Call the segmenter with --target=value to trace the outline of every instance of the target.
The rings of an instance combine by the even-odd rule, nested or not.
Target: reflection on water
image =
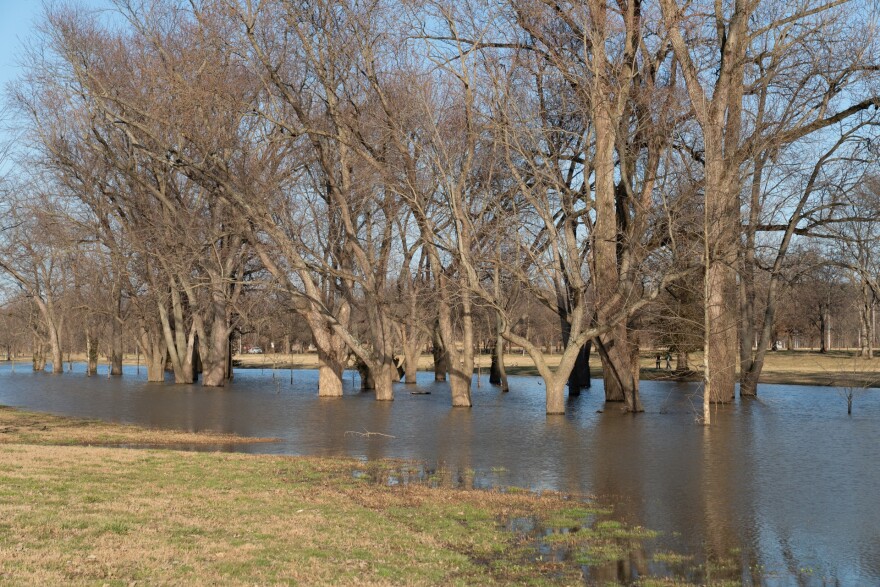
[[[474,387],[473,409],[451,409],[447,385],[434,383],[432,373],[419,374],[420,389],[431,394],[410,395],[411,386],[399,385],[394,403],[380,403],[358,389],[358,382],[347,373],[345,395],[341,400],[316,398],[317,372],[282,372],[237,370],[235,382],[225,390],[146,383],[146,373],[127,366],[124,378],[85,377],[82,364],[64,375],[32,374],[20,363],[13,374],[8,365],[0,366],[0,403],[53,413],[193,431],[205,430],[282,438],[281,443],[238,446],[243,451],[309,455],[345,455],[363,459],[398,458],[425,461],[429,470],[478,487],[500,485],[591,494],[615,506],[614,517],[661,532],[649,545],[650,551],[627,556],[628,573],[679,571],[678,566],[687,565],[696,581],[733,575],[740,582],[765,585],[880,584],[880,424],[880,391],[870,390],[856,400],[853,417],[846,416],[846,404],[833,389],[790,386],[763,386],[760,399],[713,408],[713,426],[705,429],[694,421],[702,408],[697,385],[643,381],[642,391],[647,413],[634,416],[621,414],[617,405],[605,405],[600,380],[593,389],[569,401],[567,416],[545,416],[543,386],[538,378],[510,377],[511,392],[503,395],[491,386]],[[666,553],[680,553],[693,559],[680,560]]]

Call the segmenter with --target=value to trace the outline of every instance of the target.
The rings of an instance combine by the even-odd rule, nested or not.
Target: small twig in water
[[[372,432],[364,430],[364,432],[351,431],[347,431],[343,434],[347,435],[352,434],[350,435],[355,435],[363,437],[380,436],[390,438],[397,438],[394,436],[377,432]]]

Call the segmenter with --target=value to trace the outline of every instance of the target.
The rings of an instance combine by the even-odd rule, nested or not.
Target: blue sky
[[[18,73],[16,62],[20,53],[21,42],[31,34],[33,25],[42,9],[42,2],[38,0],[0,0],[0,85],[5,86],[7,82],[16,77]]]
[[[8,82],[16,78],[19,73],[18,62],[20,61],[22,44],[33,35],[35,24],[42,12],[43,0],[0,0],[0,88],[5,87]],[[109,2],[105,0],[80,0],[81,4],[88,6],[106,6]]]

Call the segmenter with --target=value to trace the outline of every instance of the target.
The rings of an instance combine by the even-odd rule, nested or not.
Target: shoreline
[[[237,445],[278,442],[277,438],[252,437],[209,431],[188,432],[170,429],[148,428],[141,426],[106,422],[101,420],[77,418],[27,410],[0,405],[0,445],[11,444],[41,444],[87,446],[172,448],[205,447],[229,448]]]
[[[778,351],[769,354],[759,384],[818,386],[825,387],[846,386],[870,388],[880,386],[880,356],[870,359],[863,359],[856,356],[857,350],[834,350],[824,354],[814,350]],[[312,354],[285,355],[281,354],[234,355],[235,369],[262,370],[317,369],[317,357]],[[692,353],[689,358],[692,369],[684,372],[671,369],[656,369],[654,365],[655,351],[645,351],[640,354],[640,381],[701,382],[702,371],[698,369],[703,359],[701,353]],[[504,355],[507,375],[539,377],[537,370],[529,357],[517,354]],[[474,375],[488,378],[488,370],[491,359],[490,355],[477,355]],[[419,360],[419,372],[430,372],[434,366],[431,355],[422,355]],[[591,365],[591,379],[602,380],[602,370],[594,356]],[[548,364],[552,369],[559,363],[559,355],[550,355]]]
[[[798,385],[832,387],[838,386],[867,388],[880,387],[880,357],[865,359],[857,357],[857,349],[831,351],[824,354],[814,350],[777,351],[769,354],[759,382],[763,384]],[[313,353],[286,354],[271,354],[251,354],[233,355],[234,369],[261,370],[318,369],[317,355]],[[697,382],[701,381],[702,354],[693,352],[688,360],[693,370],[681,371],[655,368],[655,358],[657,351],[643,351],[640,356],[640,381]],[[537,370],[529,357],[521,354],[506,354],[505,361],[507,374],[515,376],[538,376]],[[491,356],[477,354],[474,375],[487,378]],[[434,367],[431,355],[424,354],[419,358],[418,371],[429,372]],[[602,379],[602,371],[594,355],[591,365],[591,379]],[[30,358],[18,356],[15,360],[16,369],[20,368],[30,371]],[[125,355],[124,366],[136,366],[138,362],[135,356]],[[548,365],[552,368],[558,364],[559,355],[548,355]],[[107,362],[103,361],[99,363],[99,376],[106,376]],[[84,362],[85,356],[73,354],[69,357],[76,363]],[[11,364],[5,360],[0,360],[0,365]]]
[[[579,584],[617,579],[620,559],[636,560],[645,585],[690,585],[682,576],[653,578],[649,568],[661,568],[671,553],[651,551],[656,532],[615,519],[612,508],[583,497],[547,492],[460,488],[439,473],[429,482],[391,483],[391,476],[410,470],[405,462],[167,450],[90,447],[81,431],[95,428],[97,437],[116,427],[116,434],[151,442],[156,430],[58,417],[0,407],[0,518],[0,582],[16,584],[150,584],[238,585],[283,583],[385,585]],[[185,433],[212,444],[215,434]],[[29,437],[8,428],[27,429]],[[700,571],[696,563],[686,574]]]

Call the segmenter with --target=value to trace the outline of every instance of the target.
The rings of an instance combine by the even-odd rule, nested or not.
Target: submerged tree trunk
[[[568,380],[569,395],[579,395],[583,389],[591,387],[590,357],[592,341],[588,340],[582,347],[576,360],[575,365]]]
[[[394,399],[393,388],[393,383],[396,378],[397,373],[397,369],[392,357],[391,362],[384,361],[378,365],[377,373],[373,374],[373,380],[376,396],[376,400],[381,401],[391,401]]]
[[[601,336],[596,340],[597,350],[602,361],[604,384],[606,391],[606,401],[625,401],[626,411],[636,413],[644,411],[640,398],[638,383],[638,362],[637,358],[638,346],[629,344],[623,345],[620,341],[626,341],[626,336],[609,339]],[[613,329],[615,331],[626,330],[625,324]],[[612,349],[607,348],[609,343],[613,345]],[[609,399],[609,397],[615,398],[620,396],[620,399]],[[613,354],[609,350],[614,350]]]
[[[123,353],[122,328],[123,324],[122,309],[122,298],[121,289],[118,289],[115,296],[113,308],[113,313],[111,317],[110,346],[110,375],[115,376],[122,376],[123,372]]]
[[[545,378],[546,394],[546,413],[549,415],[561,415],[565,413],[565,395],[566,379],[562,377],[556,377],[549,380]]]
[[[183,306],[180,295],[172,282],[171,293],[171,317],[164,302],[160,301],[158,305],[161,323],[169,360],[174,374],[175,384],[191,384],[194,380],[194,367],[193,363],[196,332],[193,326],[187,327],[185,320]]]
[[[509,388],[504,360],[504,340],[501,334],[497,332],[495,343],[492,352],[490,372],[489,380],[490,384],[500,386],[502,392],[508,392]]]
[[[400,339],[403,352],[403,361],[402,366],[397,361],[398,371],[398,381],[402,375],[406,384],[416,384],[417,380],[418,364],[424,344],[425,336],[423,332],[419,331],[417,327],[412,325],[402,325],[397,328],[398,336]],[[418,319],[411,315],[410,319]]]
[[[123,343],[122,339],[121,328],[117,326],[111,332],[110,374],[113,376],[122,376],[123,372]]]
[[[356,367],[358,372],[361,384],[360,389],[363,391],[373,391],[376,387],[375,379],[368,365],[360,359],[358,359]]]
[[[504,339],[502,333],[504,325],[504,318],[500,309],[496,309],[495,316],[495,336],[489,380],[491,384],[500,386],[502,392],[508,392],[509,388],[504,360]],[[494,294],[496,299],[499,303],[502,298],[501,276],[500,263],[501,254],[500,241],[496,249],[497,258],[495,264],[493,276]]]
[[[420,344],[418,348],[413,349],[412,345],[404,345],[404,360],[403,364],[404,374],[404,382],[407,384],[417,384],[417,379],[418,363],[420,356]]]
[[[734,400],[737,373],[738,347],[738,333],[737,317],[738,303],[736,267],[740,222],[738,191],[738,179],[729,175],[735,173],[727,168],[719,146],[707,155],[705,187],[705,232],[707,259],[705,304],[706,308],[706,360],[710,367],[706,382],[710,403],[727,403]]]
[[[43,341],[38,337],[34,336],[32,347],[32,365],[33,371],[37,372],[44,371],[46,366],[45,345]]]
[[[589,364],[592,341],[588,340],[581,348],[567,383],[569,396],[579,396],[583,388],[588,388],[591,386],[590,375],[590,366]],[[570,316],[566,313],[560,316],[563,349],[568,346],[571,334]]]
[[[319,368],[319,374],[318,393],[319,397],[341,397],[343,394],[342,378],[344,369],[344,364],[327,354],[318,350]]]
[[[158,328],[148,329],[142,325],[140,335],[137,343],[144,357],[147,370],[147,378],[149,382],[163,382],[165,378],[165,366],[167,358],[167,350],[164,343],[164,339]]]
[[[97,374],[98,358],[98,338],[92,333],[91,329],[87,329],[86,336],[86,352],[87,358],[86,375],[89,376]]]
[[[198,321],[200,335],[199,339],[200,345],[200,357],[202,361],[203,375],[202,385],[208,387],[223,387],[227,380],[228,370],[230,325],[228,307],[223,292],[216,292],[213,297],[211,312],[210,332],[206,332],[203,321]]]
[[[319,376],[318,393],[319,397],[342,397],[343,393],[342,378],[347,356],[345,342],[327,326],[321,316],[316,312],[307,312],[306,317],[312,329],[313,341],[317,350],[319,362]],[[347,320],[347,311],[339,314]]]
[[[440,332],[439,319],[434,328],[432,342],[433,370],[434,368],[435,381],[440,382],[446,381],[448,369],[447,358],[443,344],[443,340]]]
[[[629,359],[630,355],[626,348],[626,328],[624,324],[620,324],[612,328],[608,334],[599,337],[597,344],[602,369],[606,402],[624,402],[627,381],[631,379],[627,374],[631,367]]]
[[[447,300],[441,300],[439,304],[440,312],[440,329],[446,356],[446,362],[449,368],[451,397],[453,407],[471,407],[471,384],[474,366],[472,307],[470,295],[465,289],[460,292],[462,336],[461,349],[460,351],[455,342],[451,313],[451,309]]]
[[[398,380],[403,376],[405,384],[416,384],[419,361],[426,337],[426,330],[418,323],[421,318],[415,295],[408,291],[410,306],[406,319],[406,323],[394,326],[403,352],[403,358],[402,367],[398,360],[397,364],[399,373]]]

